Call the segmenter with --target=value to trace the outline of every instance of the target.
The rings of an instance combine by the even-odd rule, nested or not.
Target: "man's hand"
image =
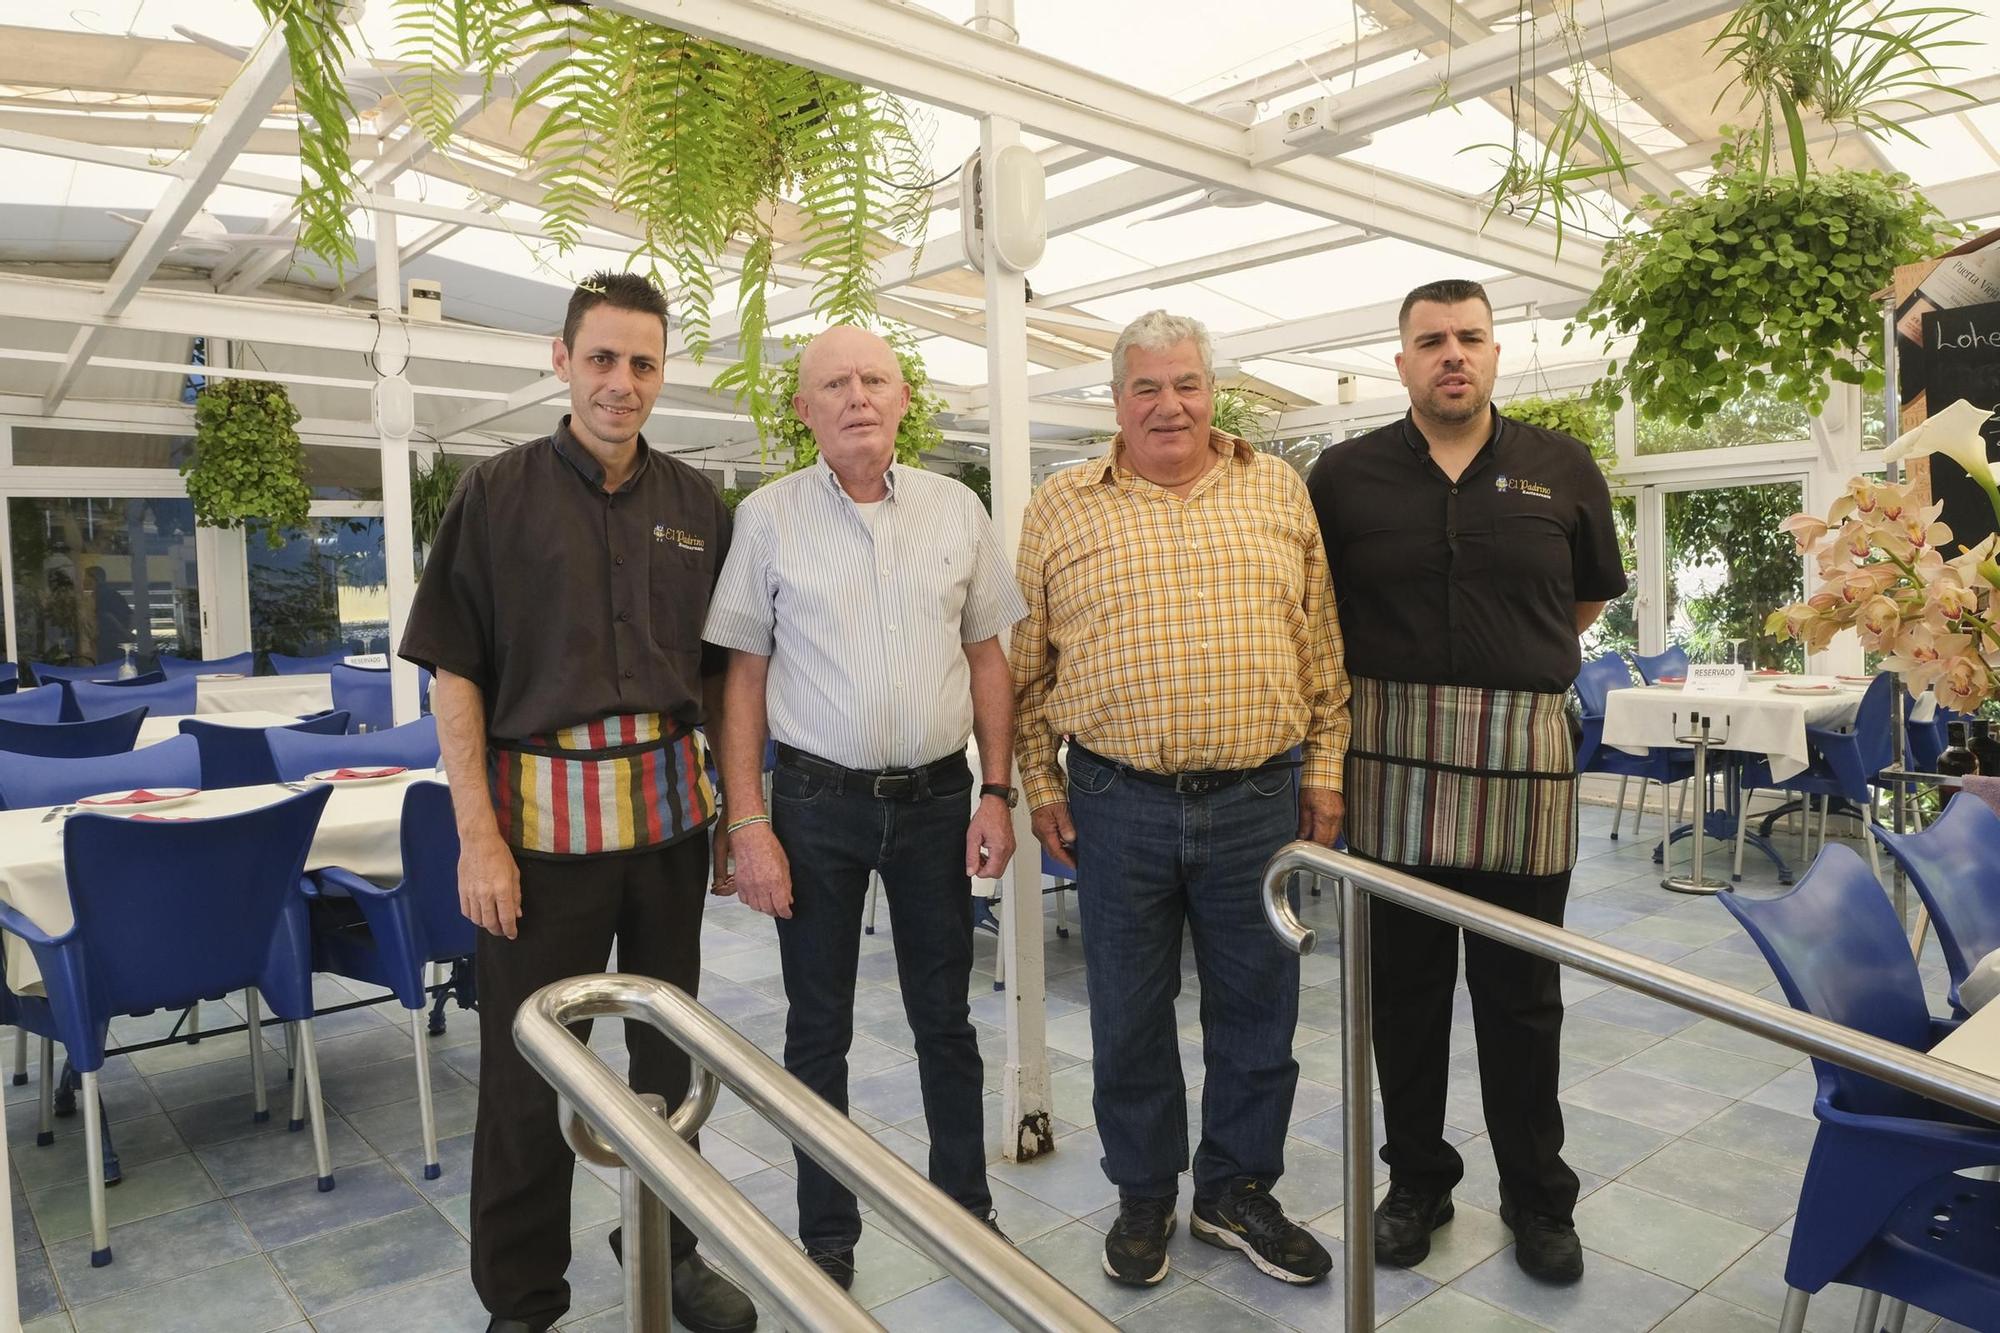
[[[523,916],[518,866],[507,844],[496,833],[488,837],[467,840],[462,843],[458,877],[461,912],[467,919],[494,935],[512,939],[517,938],[517,921]]]
[[[748,907],[775,918],[790,919],[793,899],[788,860],[769,823],[759,822],[740,828],[731,840],[736,861],[735,890],[740,901]]]
[[[711,840],[711,894],[718,896],[728,896],[736,891],[730,866],[731,844],[730,835],[723,820],[718,818]]]
[[[1076,867],[1074,851],[1076,836],[1067,801],[1057,801],[1034,810],[1031,817],[1031,826],[1044,851],[1057,863],[1073,871]]]
[[[1344,802],[1342,793],[1328,789],[1305,787],[1300,791],[1298,838],[1314,842],[1331,848],[1339,836],[1344,818]]]
[[[966,843],[966,872],[969,877],[999,878],[1005,871],[1015,850],[1015,841],[1010,810],[1004,802],[996,798],[982,796],[977,803],[969,825]]]

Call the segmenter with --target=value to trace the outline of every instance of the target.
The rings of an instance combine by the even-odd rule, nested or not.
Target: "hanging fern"
[[[710,349],[717,267],[732,247],[740,248],[736,330],[740,359],[717,374],[714,385],[756,410],[769,409],[763,352],[769,286],[778,245],[773,219],[785,200],[796,204],[798,261],[821,270],[812,292],[814,311],[834,321],[865,321],[875,309],[871,263],[882,233],[907,241],[919,232],[929,201],[916,116],[899,100],[846,81],[601,8],[527,0],[394,0],[400,69],[392,80],[415,125],[442,148],[451,143],[467,71],[481,79],[481,96],[531,64],[539,68],[514,98],[517,117],[531,109],[543,115],[521,151],[541,196],[544,235],[564,252],[575,246],[595,211],[609,209],[630,220],[638,234],[628,262],[675,292],[680,335],[697,361]],[[300,130],[309,175],[301,189],[302,246],[339,263],[353,256],[350,212],[355,188],[345,124],[354,111],[338,76],[348,48],[328,0],[256,0],[268,19],[285,23],[301,105],[312,117]]]

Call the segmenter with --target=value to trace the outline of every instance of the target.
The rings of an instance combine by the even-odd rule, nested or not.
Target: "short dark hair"
[[[1399,334],[1407,330],[1410,314],[1414,306],[1420,302],[1432,302],[1450,305],[1476,300],[1487,306],[1490,320],[1493,306],[1483,285],[1476,281],[1464,279],[1445,279],[1423,284],[1410,291],[1404,299],[1398,315]]]
[[[569,300],[562,335],[564,346],[573,350],[577,331],[586,312],[599,305],[657,315],[662,320],[663,340],[670,325],[666,297],[648,276],[634,273],[620,273],[607,270],[592,274],[576,287]]]

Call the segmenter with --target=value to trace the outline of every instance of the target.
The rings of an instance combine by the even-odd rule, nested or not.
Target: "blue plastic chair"
[[[158,666],[168,679],[214,673],[236,673],[248,676],[256,671],[256,655],[254,651],[247,651],[224,657],[210,660],[188,658],[162,653],[158,655]]]
[[[113,755],[77,758],[55,758],[0,754],[0,809],[18,809],[62,805],[93,794],[138,787],[197,787],[201,786],[200,755],[196,742],[189,737],[176,737],[161,743]]]
[[[390,989],[409,1012],[414,1051],[426,1180],[440,1176],[423,1012],[428,1001],[424,972],[428,964],[469,960],[476,948],[477,928],[461,912],[458,891],[459,843],[449,788],[441,782],[411,783],[405,794],[401,818],[402,882],[391,888],[380,887],[342,868],[317,870],[306,883],[321,895],[349,897],[359,908],[364,924],[343,923],[323,917],[315,917],[314,969]]]
[[[102,1120],[97,1085],[108,1023],[115,1017],[189,1006],[240,989],[251,991],[251,1032],[260,1033],[255,995],[261,995],[279,1018],[299,1023],[299,1054],[311,1110],[320,1190],[333,1188],[313,1035],[311,956],[306,900],[296,889],[330,790],[322,786],[244,814],[208,819],[154,822],[95,814],[72,815],[64,829],[64,846],[74,923],[61,934],[50,934],[8,904],[0,904],[0,926],[27,941],[42,972],[47,998],[15,996],[18,1018],[29,1030],[61,1042],[82,1080],[86,1162],[102,1156]],[[89,1182],[93,1267],[111,1263],[102,1175],[92,1171]],[[254,1079],[262,1092],[262,1041],[250,1041]]]
[[[98,664],[72,664],[60,666],[30,661],[31,672],[38,684],[47,684],[59,681],[94,680],[113,678],[122,662],[122,657]]]
[[[1932,824],[1919,832],[1898,834],[1876,826],[1870,830],[1910,876],[1937,932],[1950,982],[1949,999],[1957,1013],[1963,1014],[1958,988],[1974,966],[2000,947],[2000,816],[1973,794],[1960,792]]]
[[[1609,651],[1581,667],[1574,685],[1581,707],[1581,732],[1575,759],[1576,772],[1618,775],[1621,780],[1611,839],[1618,839],[1629,779],[1640,778],[1639,811],[1643,811],[1646,782],[1662,784],[1663,856],[1673,823],[1667,812],[1664,788],[1692,778],[1694,768],[1692,751],[1678,748],[1651,747],[1643,756],[1602,744],[1602,731],[1610,691],[1633,686],[1630,667],[1619,653]],[[1635,831],[1639,825],[1639,815],[1635,813]]]
[[[19,685],[19,669],[12,661],[0,662],[0,696],[15,694]]]
[[[387,730],[393,726],[390,673],[387,669],[337,665],[329,669],[334,707],[348,713],[354,726],[366,725],[371,731]]]
[[[1632,659],[1637,668],[1644,683],[1648,685],[1656,684],[1662,676],[1678,676],[1685,677],[1690,663],[1688,654],[1682,645],[1671,645],[1663,653],[1652,655],[1634,654]]]
[[[332,667],[343,664],[347,655],[345,650],[317,655],[293,656],[272,651],[266,654],[274,672],[281,675],[322,673],[330,671]]]
[[[179,732],[196,740],[201,754],[201,785],[206,789],[273,784],[281,780],[274,766],[267,734],[280,730],[322,735],[344,733],[348,724],[348,715],[337,710],[281,728],[245,727],[228,725],[196,718],[185,718],[179,723]]]
[[[1785,1276],[1788,1292],[1781,1330],[1802,1328],[1810,1295],[1833,1281],[1884,1294],[1973,1327],[1989,1327],[2000,1304],[2000,1248],[1992,1241],[2000,1222],[2000,1183],[1952,1173],[2000,1163],[2000,1130],[1880,1081],[1815,1058],[1817,1132],[1798,1203]],[[1782,897],[1760,900],[1729,893],[1717,895],[1761,949],[1794,1008],[1916,1050],[1928,1050],[1954,1026],[1929,1015],[1915,961],[1882,886],[1852,850],[1836,844]]]
[[[82,722],[38,723],[0,719],[0,751],[54,758],[77,758],[119,754],[133,749],[141,725],[149,710],[141,705],[123,713]]]
[[[190,715],[196,712],[197,683],[191,676],[180,679],[138,684],[108,684],[90,681],[70,682],[66,687],[72,694],[78,709],[85,720],[95,719],[144,705],[156,716]]]
[[[15,692],[0,698],[0,720],[28,723],[53,724],[62,720],[64,693],[60,687],[50,686]]]
[[[1781,781],[1774,779],[1764,756],[1745,756],[1741,768],[1741,784],[1746,810],[1751,793],[1762,788],[1798,794],[1806,806],[1800,859],[1805,860],[1805,839],[1810,836],[1812,799],[1819,796],[1825,812],[1836,797],[1858,804],[1864,812],[1872,806],[1875,778],[1893,762],[1892,701],[1895,678],[1889,674],[1876,675],[1862,697],[1852,730],[1806,727],[1810,763],[1805,770]],[[1740,821],[1735,856],[1735,875],[1740,879],[1747,820]],[[1866,842],[1871,865],[1879,878],[1879,860],[1873,840]],[[1820,829],[1820,847],[1825,846],[1827,820],[1823,812]],[[1862,815],[1864,830],[1873,822]],[[1766,834],[1772,818],[1766,817]]]
[[[297,781],[312,773],[340,767],[382,765],[400,765],[412,768],[436,768],[441,758],[435,718],[422,718],[414,722],[367,734],[322,734],[298,728],[274,728],[264,732],[277,781]]]

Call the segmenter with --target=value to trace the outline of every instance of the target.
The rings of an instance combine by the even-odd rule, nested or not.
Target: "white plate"
[[[1777,692],[1792,695],[1822,696],[1842,693],[1840,686],[1827,684],[1797,683],[1786,683],[1780,682],[1773,687]]]
[[[107,792],[81,798],[74,804],[80,809],[112,813],[150,812],[180,804],[200,794],[200,789],[173,787],[151,787]],[[121,799],[131,797],[136,791],[147,791],[156,798],[148,801],[128,802]]]
[[[367,766],[363,765],[318,771],[307,775],[306,781],[320,782],[338,786],[361,786],[391,781],[408,775],[412,770],[404,766]],[[340,776],[349,773],[353,776]]]
[[[212,682],[241,680],[246,678],[244,673],[217,672],[219,673],[197,673],[197,681],[208,681]]]

